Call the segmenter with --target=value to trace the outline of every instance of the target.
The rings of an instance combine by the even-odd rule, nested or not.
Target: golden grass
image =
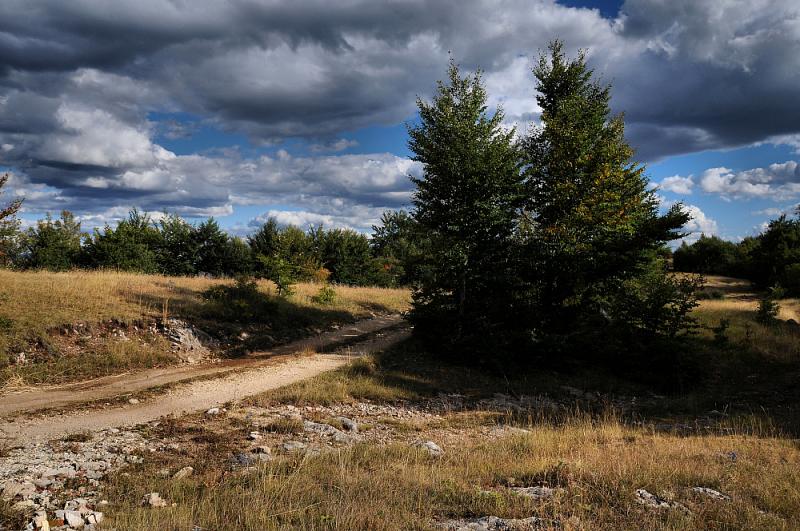
[[[182,315],[201,302],[201,294],[212,286],[232,283],[231,280],[190,277],[169,277],[108,271],[70,272],[61,273],[45,272],[16,272],[0,269],[0,316],[11,319],[16,327],[27,328],[49,327],[78,322],[96,322],[113,319],[128,320],[160,316],[165,312],[169,315]],[[397,312],[407,310],[410,298],[406,289],[335,286],[337,298],[330,309],[352,312],[357,317],[365,316],[372,308],[382,308]],[[311,307],[321,307],[312,302],[312,297],[318,292],[320,284],[300,283],[295,286],[295,294],[289,299],[294,303]],[[260,291],[274,293],[274,286],[271,282],[263,280],[258,282]]]
[[[408,290],[359,287],[335,286],[336,298],[330,305],[319,305],[312,300],[322,286],[311,283],[301,283],[295,286],[295,293],[286,300],[277,298],[274,285],[268,281],[258,281],[259,300],[242,302],[256,305],[256,310],[274,313],[264,315],[257,313],[250,316],[250,322],[240,321],[239,306],[233,307],[226,301],[208,302],[203,295],[212,287],[234,285],[232,280],[133,274],[109,271],[37,272],[16,272],[0,269],[0,361],[11,352],[25,351],[34,342],[48,342],[48,331],[59,326],[80,323],[91,325],[114,320],[125,323],[175,317],[205,326],[223,328],[224,333],[236,335],[247,325],[268,327],[259,332],[285,338],[298,337],[308,333],[304,326],[323,327],[331,323],[368,317],[376,313],[401,312],[408,308],[410,297]],[[23,380],[26,384],[46,381],[68,373],[70,378],[87,378],[132,369],[155,366],[177,361],[166,346],[159,353],[147,348],[139,349],[110,341],[105,352],[85,352],[67,359],[56,354],[50,362],[18,367],[6,367],[0,374],[0,381]],[[277,320],[268,328],[272,316]]]
[[[362,444],[308,458],[280,457],[251,474],[231,476],[214,460],[187,463],[198,469],[197,475],[179,482],[157,478],[146,466],[130,476],[116,476],[108,492],[112,501],[110,526],[118,530],[207,528],[212,529],[428,529],[442,519],[487,515],[522,518],[534,515],[561,523],[562,529],[791,529],[800,516],[800,449],[790,441],[742,436],[712,437],[677,437],[627,428],[611,419],[599,423],[577,417],[569,424],[528,426],[531,433],[488,438],[475,432],[463,432],[456,442],[445,446],[445,456],[439,460],[399,442],[385,446]],[[634,492],[640,487],[686,506],[692,512],[644,508],[635,501]],[[561,489],[551,501],[533,502],[509,492],[507,485],[528,486],[545,485]],[[138,507],[135,502],[153,489],[178,506],[157,511]],[[697,486],[711,487],[733,497],[731,501],[713,501],[690,490]]]

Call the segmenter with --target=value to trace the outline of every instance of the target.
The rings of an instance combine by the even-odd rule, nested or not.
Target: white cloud
[[[684,177],[677,175],[665,178],[659,184],[659,189],[682,195],[690,195],[695,184],[692,176]]]
[[[796,161],[788,161],[784,163],[774,163],[765,168],[757,168],[736,172],[724,167],[710,168],[703,173],[700,180],[700,185],[704,192],[718,194],[725,199],[734,199],[754,197],[764,197],[776,200],[783,200],[797,196],[800,192],[800,167]]]
[[[698,207],[694,205],[685,205],[685,209],[691,216],[691,220],[684,226],[684,231],[689,234],[683,239],[690,242],[697,240],[701,235],[705,235],[709,236],[718,234],[718,224],[714,219],[710,218]]]

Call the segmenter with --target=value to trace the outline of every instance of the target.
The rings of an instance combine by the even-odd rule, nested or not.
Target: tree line
[[[411,218],[406,212],[386,212],[373,238],[349,229],[328,229],[317,225],[304,230],[294,226],[281,226],[272,217],[245,239],[227,234],[212,217],[195,225],[174,214],[166,214],[156,219],[135,209],[115,225],[85,233],[80,223],[70,211],[63,211],[57,219],[48,215],[26,231],[20,230],[15,214],[20,205],[16,202],[5,209],[0,220],[0,266],[20,269],[42,269],[57,271],[76,269],[109,269],[176,276],[207,275],[217,277],[257,276],[275,281],[281,294],[289,291],[293,282],[313,280],[352,285],[395,286],[409,282],[403,268],[403,238]]]
[[[673,253],[673,263],[675,270],[702,274],[730,276],[748,279],[763,288],[774,288],[791,295],[800,295],[800,207],[793,217],[783,215],[769,222],[767,228],[759,235],[745,238],[738,242],[727,241],[715,236],[702,236],[692,244],[684,243]]]

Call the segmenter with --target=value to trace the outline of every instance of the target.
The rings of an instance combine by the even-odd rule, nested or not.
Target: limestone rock
[[[142,505],[157,508],[167,507],[167,501],[163,500],[158,492],[152,492],[145,495],[142,501]]]
[[[697,486],[692,488],[692,491],[698,493],[716,500],[725,501],[730,500],[731,497],[716,490],[706,487]]]
[[[182,468],[173,475],[173,479],[179,480],[184,479],[192,475],[194,471],[193,467],[187,466]]]
[[[435,443],[431,441],[427,441],[423,442],[416,442],[413,446],[423,449],[428,452],[431,456],[435,457],[439,457],[443,455],[444,451],[440,446]]]
[[[555,489],[544,486],[534,486],[532,487],[515,487],[511,489],[516,494],[537,500],[552,498],[555,492]]]

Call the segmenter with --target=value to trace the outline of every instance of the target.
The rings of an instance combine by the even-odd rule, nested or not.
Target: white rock
[[[83,527],[85,523],[82,515],[77,511],[72,511],[64,510],[64,520],[66,525],[74,529],[78,529]]]
[[[152,492],[145,495],[142,501],[142,505],[149,506],[155,508],[167,507],[167,501],[163,500],[158,492]]]
[[[139,404],[140,401],[138,399],[134,398],[130,398],[128,401],[129,404],[134,405]]]
[[[436,457],[440,457],[444,452],[442,448],[435,443],[431,441],[427,441],[423,442],[416,442],[413,446],[426,450],[431,456]]]
[[[49,531],[50,529],[49,523],[46,512],[42,511],[37,512],[32,521],[34,528],[43,531]]]
[[[187,465],[178,471],[173,475],[173,479],[180,480],[188,477],[192,475],[194,471],[193,467]]]
[[[531,498],[537,500],[547,499],[553,497],[555,489],[544,486],[534,486],[532,487],[517,487],[510,489],[514,492],[519,495]]]
[[[726,501],[731,499],[731,497],[716,490],[706,487],[702,487],[698,486],[691,489],[695,492],[701,494],[714,499]]]
[[[206,411],[206,415],[209,416],[214,416],[219,415],[221,411],[219,407],[212,407]]]
[[[353,420],[349,418],[345,417],[337,417],[337,420],[341,423],[344,430],[349,432],[358,433],[358,427],[357,423]]]
[[[282,446],[284,450],[288,452],[292,452],[302,450],[306,448],[306,444],[298,441],[285,441]]]
[[[87,516],[86,519],[89,524],[98,524],[103,521],[105,515],[101,512],[93,512]]]
[[[248,439],[253,440],[258,440],[262,438],[262,435],[257,431],[253,431],[249,433],[248,438]]]

